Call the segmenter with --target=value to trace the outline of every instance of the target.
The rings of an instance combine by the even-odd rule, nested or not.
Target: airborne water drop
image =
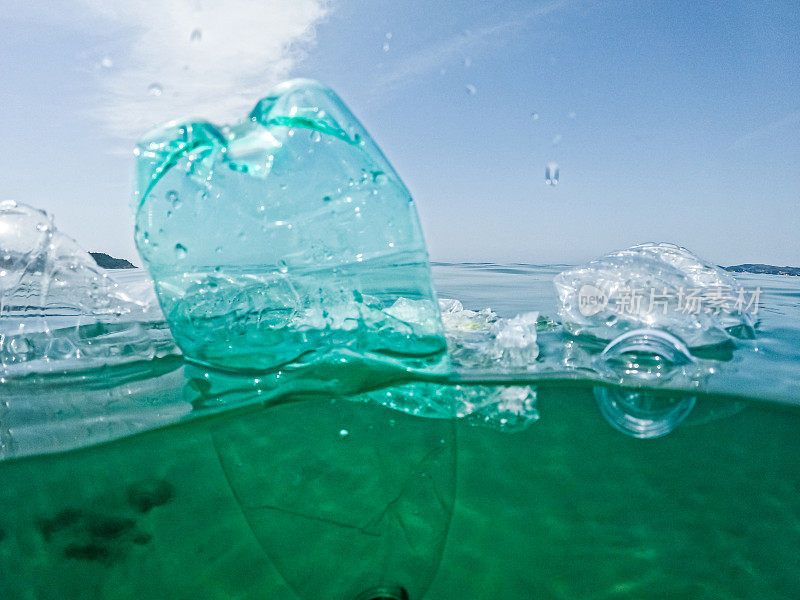
[[[546,164],[545,175],[545,183],[552,187],[558,185],[559,181],[559,166],[555,163],[550,163]]]

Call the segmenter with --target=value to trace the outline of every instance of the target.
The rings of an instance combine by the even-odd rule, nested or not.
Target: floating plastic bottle
[[[271,370],[320,362],[375,361],[404,369],[428,369],[440,364],[445,351],[442,323],[433,290],[426,248],[412,196],[366,131],[332,91],[314,80],[293,80],[280,85],[260,101],[246,120],[225,128],[201,121],[171,122],[145,135],[136,149],[138,172],[133,206],[136,222],[136,244],[153,278],[161,306],[176,341],[187,358],[198,363],[229,370]]]
[[[64,372],[130,362],[145,361],[171,354],[177,351],[165,327],[154,299],[148,296],[147,290],[130,289],[109,277],[75,241],[57,229],[52,219],[45,212],[24,204],[8,200],[0,202],[0,378],[50,372]]]

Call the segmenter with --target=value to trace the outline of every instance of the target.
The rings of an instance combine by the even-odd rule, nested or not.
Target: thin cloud
[[[136,0],[125,2],[109,0],[82,0],[92,13],[125,36],[112,56],[113,68],[103,69],[100,81],[101,94],[92,112],[100,118],[110,134],[131,140],[157,123],[180,117],[201,117],[220,123],[239,118],[274,84],[286,77],[308,47],[314,43],[315,27],[328,13],[327,0],[230,0],[213,2],[197,0]]]
[[[540,5],[520,15],[478,30],[457,35],[423,49],[407,59],[401,61],[390,71],[380,77],[377,83],[379,87],[392,88],[397,87],[405,82],[437,70],[443,65],[477,51],[504,33],[523,28],[533,21],[556,11],[568,4],[568,0],[560,0]]]
[[[774,136],[783,132],[788,128],[800,124],[800,111],[796,111],[780,119],[775,121],[757,129],[752,131],[736,140],[730,147],[734,149],[740,149],[744,148],[753,142],[760,139]]]

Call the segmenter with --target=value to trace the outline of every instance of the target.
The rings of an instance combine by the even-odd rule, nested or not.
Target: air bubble
[[[287,264],[284,260],[280,260],[278,263],[278,268],[281,273],[287,273],[289,269]]]
[[[555,163],[551,163],[546,164],[545,173],[545,183],[550,186],[553,187],[557,186],[559,182],[559,166]]]
[[[341,437],[345,437],[349,435],[349,431],[346,429],[341,429],[339,433],[339,434]]]
[[[148,86],[147,90],[149,95],[154,97],[158,97],[162,95],[163,89],[161,85],[157,83],[153,83]]]
[[[177,244],[176,244],[174,248],[175,254],[178,259],[185,259],[188,253],[186,247],[179,243]]]
[[[313,131],[311,134],[311,138],[312,142],[319,142],[321,139],[321,135],[319,131]]]

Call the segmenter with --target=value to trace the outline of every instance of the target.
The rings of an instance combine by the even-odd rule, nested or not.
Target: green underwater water
[[[800,411],[779,406],[707,397],[696,406],[712,418],[686,422],[669,436],[641,441],[614,431],[599,414],[591,388],[584,385],[547,385],[539,389],[540,421],[521,433],[510,434],[453,420],[418,418],[372,404],[316,399],[222,413],[84,449],[7,461],[0,464],[2,598],[356,598],[362,590],[384,583],[404,586],[412,598],[792,598],[800,581],[800,462],[796,459]]]
[[[169,361],[150,386],[130,385],[122,377],[114,389],[130,389],[129,404],[108,393],[114,412],[74,411],[74,403],[104,394],[102,374],[50,388],[52,420],[65,424],[62,429],[17,430],[17,442],[43,451],[0,462],[0,599],[157,598],[350,599],[375,586],[400,586],[415,599],[574,598],[795,598],[800,587],[800,463],[797,459],[800,418],[796,393],[797,285],[793,279],[761,277],[770,294],[759,328],[759,351],[730,358],[703,391],[670,392],[673,402],[692,401],[691,411],[667,436],[639,440],[618,430],[604,416],[595,382],[543,380],[536,385],[538,420],[516,433],[477,425],[475,420],[418,417],[373,403],[318,394],[261,403],[256,392],[228,406],[198,409],[189,403],[183,370]],[[433,269],[440,296],[460,298],[470,309],[490,306],[503,316],[534,308],[552,315],[551,267],[440,264]],[[111,441],[91,445],[99,430]],[[727,394],[712,393],[716,384]]]

